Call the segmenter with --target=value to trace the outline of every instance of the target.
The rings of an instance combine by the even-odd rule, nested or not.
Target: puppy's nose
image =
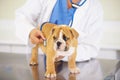
[[[58,48],[61,44],[61,42],[59,40],[57,43]]]

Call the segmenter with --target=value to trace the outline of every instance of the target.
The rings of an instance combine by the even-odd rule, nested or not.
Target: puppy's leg
[[[38,45],[36,45],[36,46],[32,48],[32,53],[30,61],[30,66],[38,65]]]
[[[54,57],[56,56],[54,54],[53,51],[51,53],[50,52],[46,54],[46,73],[45,73],[45,77],[47,77],[47,78],[53,78],[56,77],[56,71],[55,71],[55,63],[54,63],[55,60]],[[53,53],[52,55],[51,53]]]
[[[71,73],[79,73],[80,72],[79,68],[76,67],[76,61],[75,63],[76,55],[76,51],[70,56],[69,56],[68,60],[69,58],[68,62],[68,66]]]

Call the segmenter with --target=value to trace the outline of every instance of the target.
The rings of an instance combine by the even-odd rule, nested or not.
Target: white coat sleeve
[[[86,36],[82,37],[79,37],[78,42],[79,42],[77,50],[77,56],[76,61],[81,61],[88,60],[92,58],[96,58],[99,50],[99,46],[98,44],[100,41],[103,30],[103,24],[102,26],[103,20],[103,13],[102,8],[103,7],[100,6],[96,7],[97,8],[91,10],[91,11],[90,13],[91,13],[89,19],[87,24],[86,22],[87,26],[86,29],[86,33],[82,33]],[[92,10],[96,10],[94,11],[93,12]]]
[[[37,18],[40,13],[41,8],[41,4],[40,0],[28,0],[25,5],[22,5],[24,6],[16,10],[15,27],[16,25],[16,36],[23,41],[25,45],[28,45],[29,34],[31,30],[37,26]]]

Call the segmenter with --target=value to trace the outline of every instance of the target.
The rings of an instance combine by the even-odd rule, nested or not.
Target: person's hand
[[[36,29],[33,29],[30,33],[29,37],[32,44],[37,44],[43,42],[44,39],[45,41],[45,37],[43,35],[41,31],[35,28]]]

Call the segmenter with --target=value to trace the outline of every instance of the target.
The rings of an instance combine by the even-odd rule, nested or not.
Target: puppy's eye
[[[58,38],[54,36],[53,35],[53,39],[56,40]]]
[[[63,38],[66,42],[68,39],[70,38],[68,38],[64,35],[63,34]]]

